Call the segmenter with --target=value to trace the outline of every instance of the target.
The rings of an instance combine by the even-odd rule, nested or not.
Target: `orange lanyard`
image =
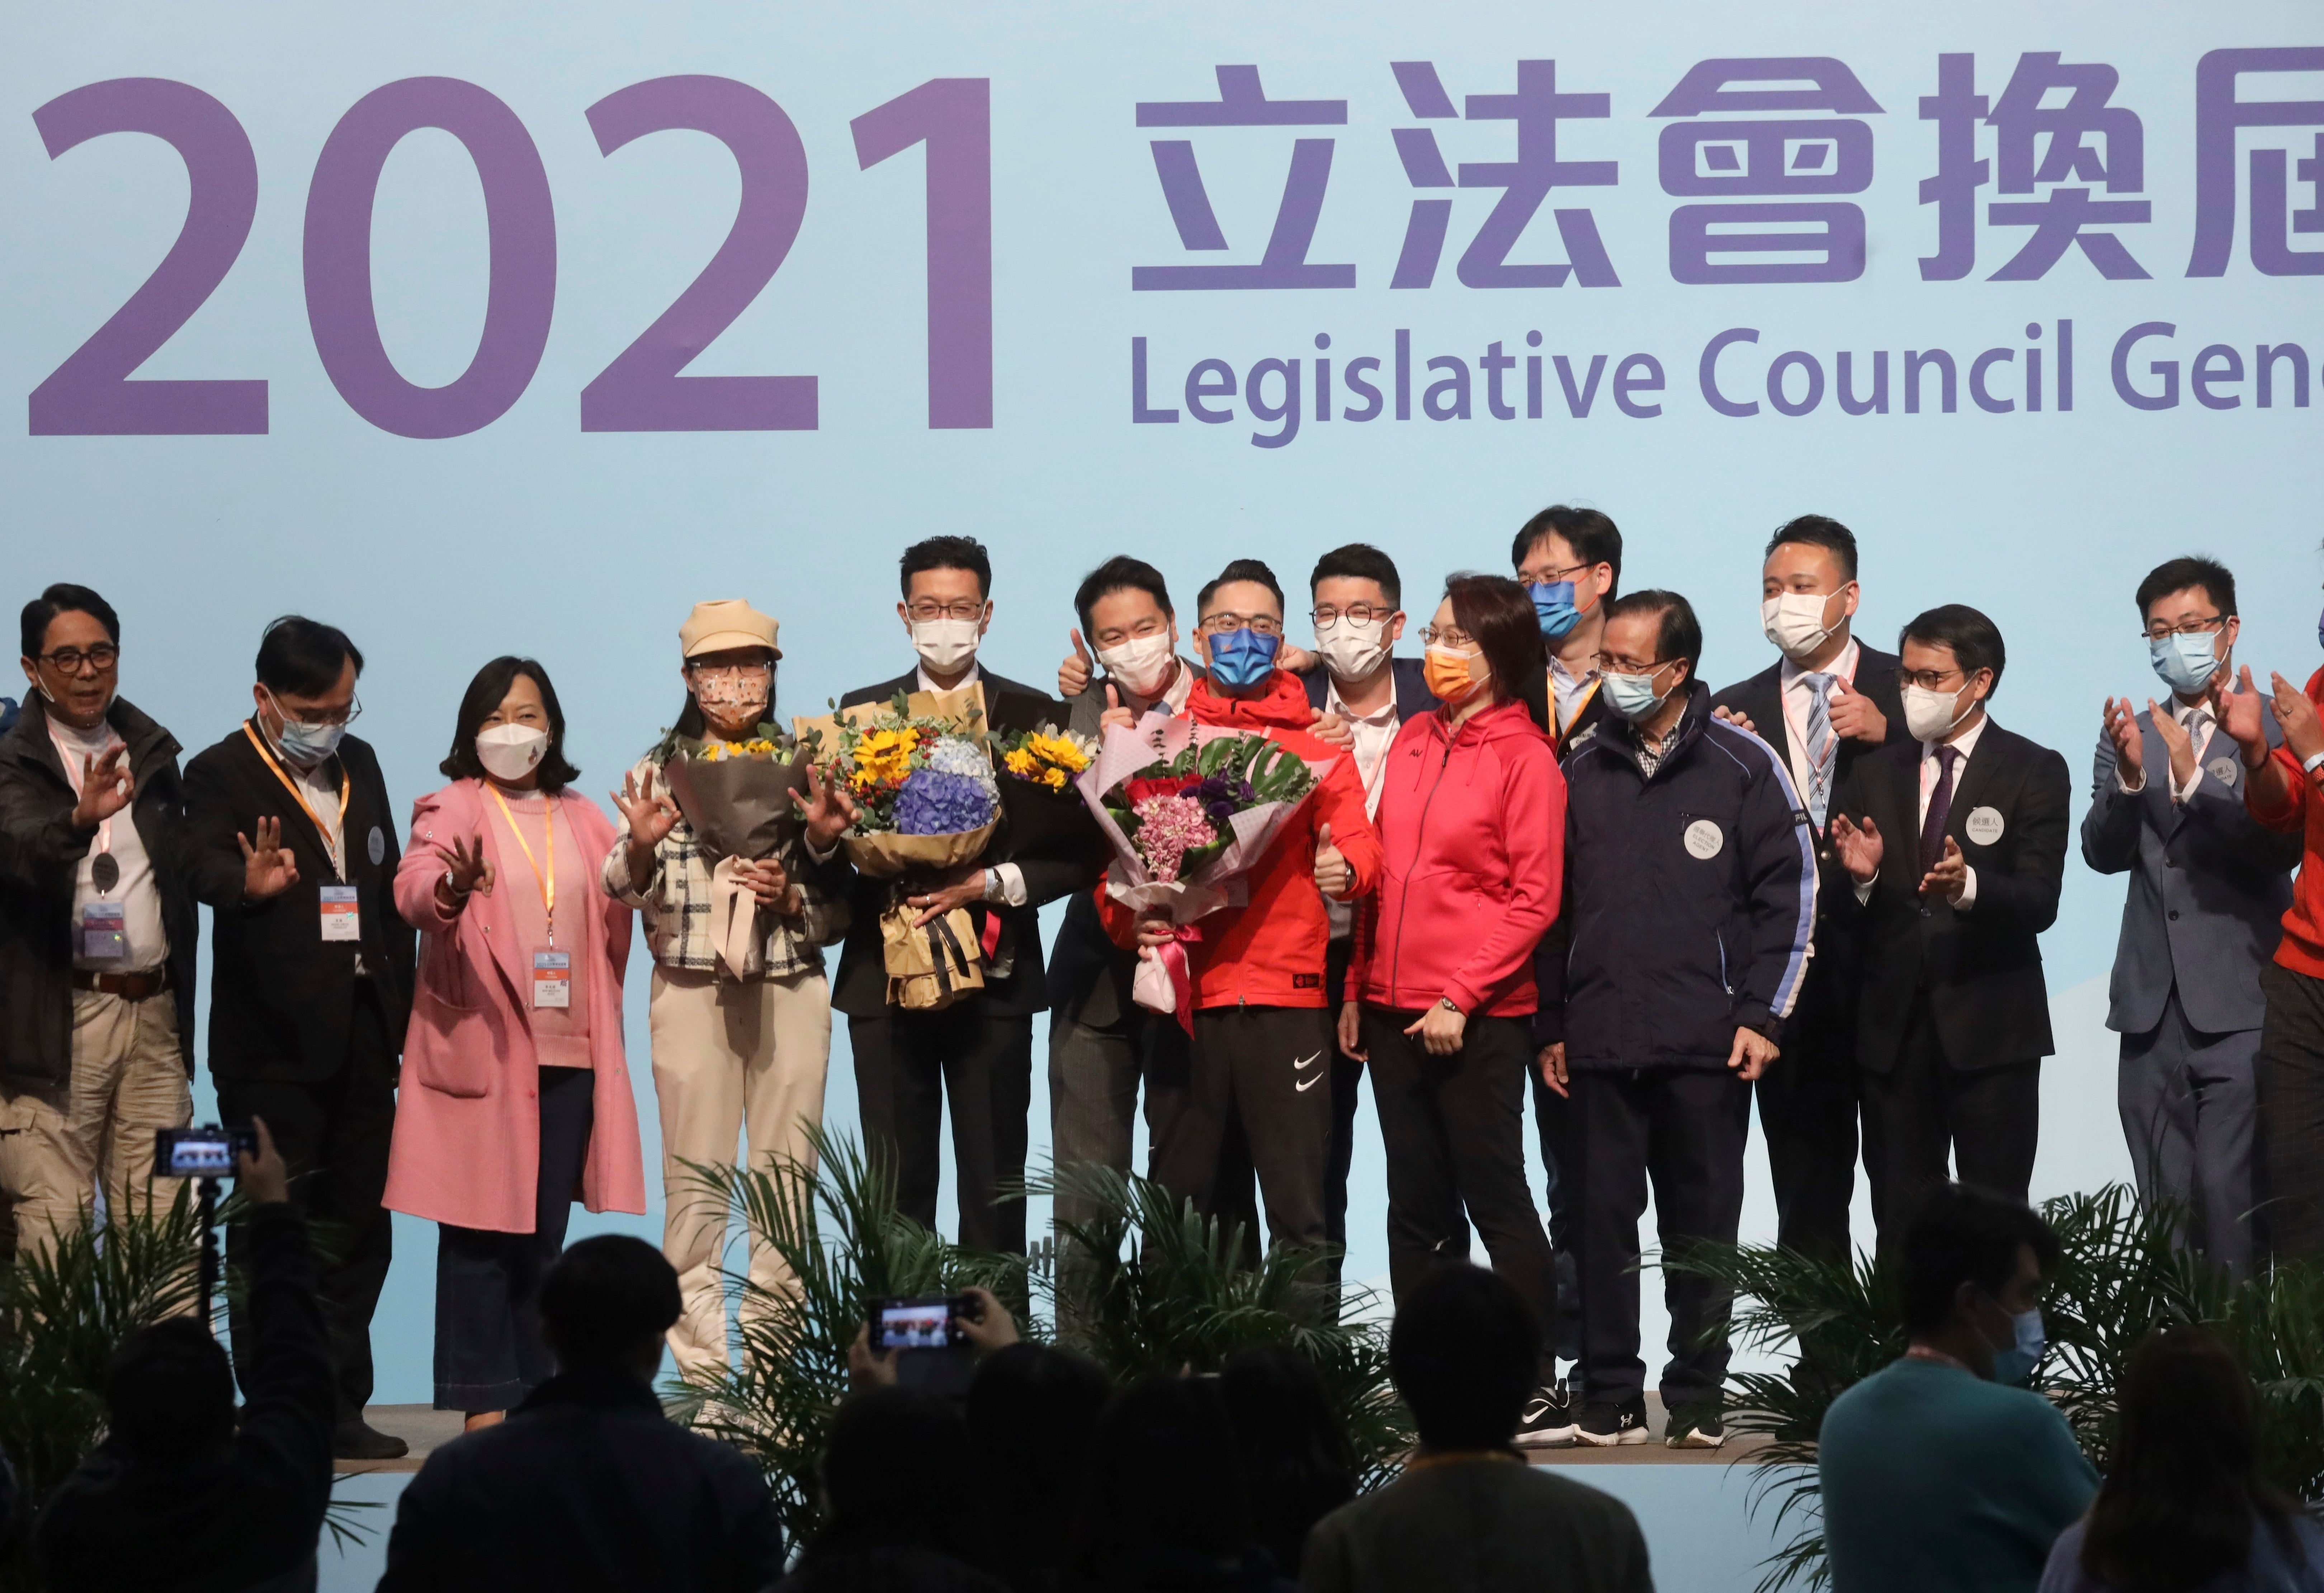
[[[541,890],[550,945],[554,946],[554,910],[555,890],[554,862],[554,806],[544,796],[544,821],[547,869],[543,870],[515,823],[512,810],[498,788],[487,780],[486,789],[499,806]]]
[[[1547,677],[1547,691],[1549,701],[1549,715],[1553,727],[1551,739],[1554,747],[1561,743],[1597,694],[1602,682],[1600,678],[1592,678],[1579,697],[1572,714],[1560,724],[1557,716],[1554,673]]]
[[[329,830],[297,783],[290,779],[254,730],[250,722],[244,721],[244,734],[268,767],[314,824],[342,879],[347,876],[343,859],[344,824],[351,793],[351,782],[343,762],[337,815],[340,824],[341,843],[334,844]]]

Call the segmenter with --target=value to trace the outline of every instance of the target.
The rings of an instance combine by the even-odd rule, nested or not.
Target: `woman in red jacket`
[[[1404,724],[1387,758],[1375,824],[1384,854],[1380,888],[1359,910],[1346,1002],[1338,1017],[1342,1048],[1370,1065],[1387,1157],[1391,1282],[1400,1298],[1439,1260],[1464,1258],[1470,1222],[1482,1235],[1495,1267],[1529,1301],[1543,1333],[1541,1391],[1527,1405],[1518,1443],[1571,1442],[1572,1415],[1551,1393],[1555,1292],[1553,1254],[1527,1185],[1522,1134],[1530,1017],[1536,1004],[1530,959],[1561,902],[1565,790],[1551,746],[1516,693],[1540,653],[1537,621],[1526,590],[1503,576],[1456,576],[1425,632],[1426,680],[1442,705]]]

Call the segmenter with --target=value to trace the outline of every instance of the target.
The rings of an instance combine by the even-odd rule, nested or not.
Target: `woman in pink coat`
[[[466,1413],[470,1428],[493,1423],[552,1373],[532,1296],[543,1274],[561,1250],[573,1199],[593,1211],[645,1211],[640,1137],[622,1045],[622,981],[631,935],[630,909],[603,893],[596,864],[613,846],[613,828],[592,802],[564,788],[578,773],[563,758],[564,719],[549,678],[537,661],[503,656],[480,669],[462,700],[452,750],[440,767],[452,783],[415,803],[412,833],[394,883],[398,911],[422,933],[384,1204],[438,1222],[434,1406]]]

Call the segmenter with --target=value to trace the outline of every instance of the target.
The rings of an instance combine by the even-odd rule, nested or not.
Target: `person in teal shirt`
[[[1825,1416],[1819,1444],[1823,1516],[1834,1593],[2034,1593],[2053,1542],[2089,1506],[2100,1481],[2053,1404],[2022,1386],[2046,1347],[2038,1306],[2045,1274],[2058,1264],[2058,1243],[2046,1223],[2022,1204],[1950,1183],[1933,1189],[1907,1231],[1899,1258],[1907,1355],[1840,1395]]]

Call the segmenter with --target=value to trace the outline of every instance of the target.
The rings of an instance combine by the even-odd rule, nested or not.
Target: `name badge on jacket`
[[[571,953],[563,951],[540,950],[532,953],[532,1006],[536,1008],[568,1008],[571,1005]]]
[[[320,930],[323,942],[359,942],[361,935],[357,887],[326,885],[320,888]]]

